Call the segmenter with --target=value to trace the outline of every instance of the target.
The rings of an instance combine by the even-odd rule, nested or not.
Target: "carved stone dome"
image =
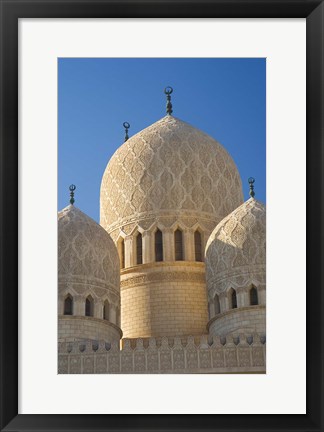
[[[120,290],[119,257],[115,244],[107,232],[93,220],[73,205],[70,205],[58,213],[58,336],[60,341],[87,340],[101,340],[107,342],[119,341],[122,335],[120,327]]]
[[[109,292],[109,301],[117,306],[119,303],[119,293],[120,289],[119,258],[115,244],[107,232],[97,223],[73,205],[70,205],[58,213],[58,263],[59,289],[64,290],[73,290],[77,295],[89,294],[89,292],[96,298],[100,298],[107,295],[107,289]]]
[[[210,236],[206,246],[206,272],[207,286],[209,293],[211,299],[215,293],[219,294],[227,290],[230,286],[235,289],[246,286],[251,283],[258,285],[265,285],[266,245],[266,210],[264,205],[253,198],[250,198],[220,222]]]
[[[172,116],[168,115],[132,137],[117,150],[108,164],[102,179],[100,201],[100,224],[111,233],[117,228],[132,222],[159,216],[174,214],[179,218],[184,214],[212,221],[214,225],[236,208],[243,202],[241,180],[236,165],[225,149],[209,135]]]

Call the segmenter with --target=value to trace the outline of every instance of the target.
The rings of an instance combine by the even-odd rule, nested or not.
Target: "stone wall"
[[[214,337],[210,342],[204,335],[197,344],[194,337],[189,337],[185,340],[177,337],[171,339],[163,337],[159,342],[152,337],[145,343],[142,339],[138,339],[133,347],[129,340],[124,340],[124,347],[120,350],[118,343],[107,344],[103,342],[94,343],[90,341],[83,343],[59,343],[58,364],[58,374],[67,374],[144,373],[162,374],[185,373],[266,373],[266,349],[265,340],[258,335],[248,336],[242,334],[236,338],[229,336],[225,338]]]
[[[121,274],[121,326],[125,338],[138,338],[163,336],[198,335],[206,333],[206,324],[208,320],[208,314],[204,263],[198,262],[182,262],[166,262],[147,264],[123,270]]]
[[[207,327],[211,336],[215,335],[220,336],[231,334],[237,334],[241,332],[244,332],[248,334],[253,333],[257,333],[263,335],[266,333],[266,310],[265,305],[260,305],[256,306],[252,306],[233,309],[217,315],[209,321]]]

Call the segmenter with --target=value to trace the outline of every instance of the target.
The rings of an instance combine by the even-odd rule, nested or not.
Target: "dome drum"
[[[147,264],[128,269],[124,269],[121,273],[121,284],[122,324],[124,338],[135,338],[188,335],[200,335],[206,333],[206,325],[208,318],[205,279],[204,272],[205,268],[204,263],[192,263],[163,262],[159,263]]]
[[[86,340],[111,342],[120,340],[122,336],[122,332],[119,326],[105,320],[92,317],[59,315],[58,326],[58,338],[59,342],[69,342],[77,340],[83,341]]]
[[[207,327],[210,336],[216,336],[239,335],[240,332],[250,335],[257,333],[262,336],[266,334],[266,314],[265,305],[260,305],[256,306],[250,306],[228,310],[215,316],[208,322]]]
[[[171,226],[161,222],[152,224],[149,229],[143,230],[140,225],[133,225],[131,234],[127,235],[124,227],[117,238],[116,244],[120,259],[121,264],[121,268],[129,268],[137,265],[151,263],[158,261],[168,262],[179,261],[176,251],[176,246],[181,240],[181,245],[182,255],[180,261],[196,261],[200,262],[204,261],[204,250],[210,231],[206,229],[206,224],[202,225],[197,223],[187,226],[182,221],[177,219]],[[157,259],[156,252],[156,244],[158,240],[161,244],[161,256]],[[160,235],[160,240],[157,239],[157,235]]]
[[[236,308],[258,305],[265,305],[266,301],[266,294],[265,285],[252,284],[248,284],[243,287],[236,287],[234,284],[229,288],[225,291],[219,292],[210,290],[208,293],[208,304],[209,314],[210,320],[216,315],[227,311],[232,309],[233,303],[231,296],[235,295],[236,299]]]

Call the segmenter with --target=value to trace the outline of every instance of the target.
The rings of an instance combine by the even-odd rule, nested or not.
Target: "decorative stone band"
[[[220,293],[224,291],[230,287],[236,289],[240,287],[246,287],[253,283],[255,286],[266,285],[266,265],[254,265],[252,266],[244,266],[229,270],[223,272],[218,274],[214,278],[210,277],[207,280],[208,290],[212,296],[216,293]]]
[[[159,210],[158,212],[146,213],[140,214],[136,213],[132,218],[124,219],[122,223],[118,222],[115,223],[106,228],[112,238],[116,241],[119,235],[121,229],[127,235],[134,233],[138,227],[143,230],[151,232],[157,227],[163,230],[164,229],[170,228],[176,224],[178,224],[183,228],[191,228],[198,224],[203,231],[211,232],[222,219],[222,217],[211,214],[198,211],[191,211],[187,210],[180,212],[175,212]]]
[[[130,340],[125,340],[124,347],[120,350],[118,342],[107,344],[103,342],[94,343],[91,341],[67,343],[60,343],[58,357],[58,373],[63,374],[141,373],[146,374],[152,373],[156,374],[165,373],[266,373],[266,347],[265,340],[257,334],[249,336],[241,334],[236,338],[229,336],[225,338],[214,337],[212,341],[208,341],[207,336],[202,336],[197,346],[194,337],[188,337],[186,345],[180,338],[172,338],[173,344],[170,344],[170,339],[163,337],[158,345],[155,338],[150,338],[148,344],[144,344],[142,339],[137,339],[135,347],[131,346]]]
[[[76,292],[81,294],[88,290],[92,290],[96,294],[99,296],[102,296],[108,291],[117,298],[120,296],[119,287],[114,285],[108,281],[102,281],[93,277],[92,278],[88,278],[81,276],[73,275],[73,277],[64,275],[62,276],[58,275],[58,287],[59,293],[70,288],[74,289]]]
[[[138,266],[125,269],[121,271],[121,290],[134,286],[159,282],[196,282],[205,284],[205,276],[204,272],[205,264],[201,262],[194,263],[190,263],[183,261],[178,261],[174,262],[165,262],[145,264]]]

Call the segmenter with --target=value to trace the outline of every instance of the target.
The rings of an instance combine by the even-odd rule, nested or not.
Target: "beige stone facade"
[[[211,137],[176,118],[168,115],[129,139],[117,150],[109,162],[102,178],[100,194],[100,226],[73,206],[69,206],[59,213],[59,288],[58,303],[59,325],[59,373],[264,373],[266,369],[266,214],[265,207],[253,197],[244,203],[240,176],[234,162],[225,149]]]

